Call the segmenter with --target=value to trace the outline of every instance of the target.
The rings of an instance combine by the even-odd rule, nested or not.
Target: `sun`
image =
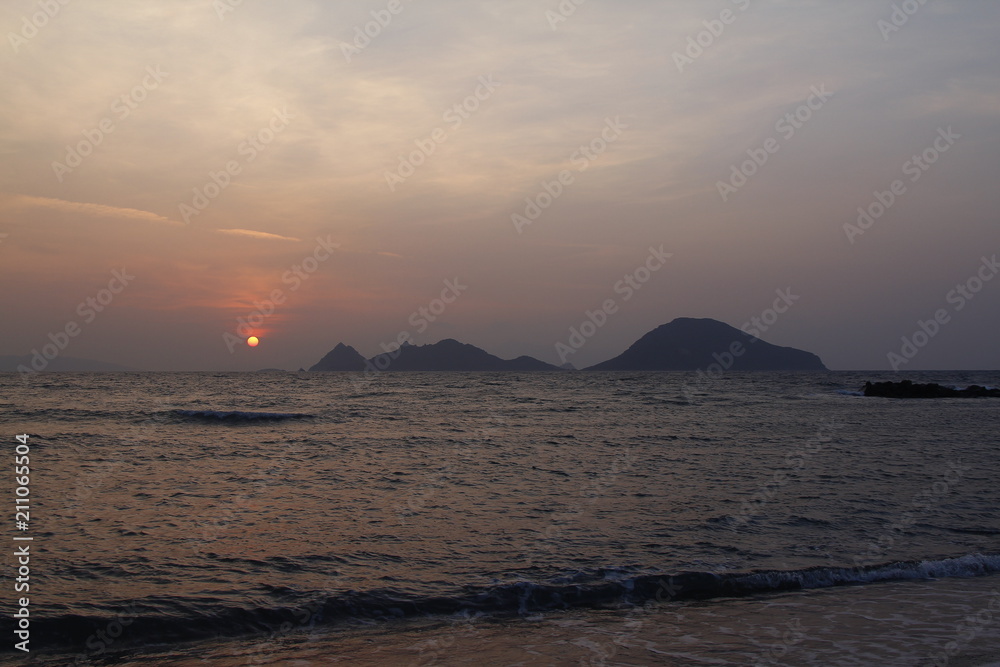
[[[259,343],[260,342],[257,336],[250,336],[247,340],[247,342],[248,346],[252,347],[256,347]]]

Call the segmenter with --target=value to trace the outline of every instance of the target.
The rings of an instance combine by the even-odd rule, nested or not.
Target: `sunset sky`
[[[75,322],[79,329],[62,354],[153,370],[241,370],[309,367],[340,341],[369,356],[407,330],[418,344],[454,337],[506,358],[527,354],[559,364],[555,346],[610,298],[617,312],[568,360],[579,368],[615,356],[648,330],[678,317],[712,317],[738,327],[772,308],[779,290],[799,297],[760,334],[763,340],[816,352],[831,369],[889,369],[888,356],[938,315],[934,334],[901,369],[1000,369],[1000,280],[993,259],[1000,249],[1000,4],[990,0],[907,2],[671,1],[378,0],[353,2],[231,0],[72,0],[9,0],[0,7],[0,154],[0,354],[26,355]],[[252,329],[260,346],[226,344],[273,296],[282,301]],[[640,270],[660,247],[669,256],[656,271]],[[463,287],[440,312],[446,281]],[[626,291],[618,281],[636,275],[649,281]],[[859,207],[884,214],[858,226]],[[433,323],[420,309],[437,308]]]

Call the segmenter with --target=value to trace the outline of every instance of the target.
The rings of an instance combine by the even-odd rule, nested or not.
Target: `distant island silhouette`
[[[649,332],[617,357],[584,369],[588,371],[693,371],[717,364],[725,370],[748,371],[826,371],[826,367],[817,355],[793,348],[775,346],[729,325],[712,319],[678,318]],[[308,370],[319,371],[564,371],[569,370],[526,356],[506,361],[474,346],[447,339],[434,344],[420,345],[405,344],[398,349],[366,359],[353,347],[340,343]]]
[[[366,359],[352,347],[340,343],[319,362],[311,367],[309,371],[363,371],[367,369],[381,371],[480,371],[484,372],[501,371],[561,371],[558,367],[525,355],[512,360],[504,360],[470,344],[461,343],[453,339],[446,339],[437,343],[419,346],[406,343],[396,350]]]
[[[647,333],[619,356],[585,369],[589,371],[693,371],[717,364],[725,370],[744,371],[823,371],[828,370],[817,355],[790,347],[775,346],[732,326],[713,319],[678,318]]]
[[[714,319],[678,318],[647,333],[615,358],[581,369],[585,371],[693,371],[718,366],[727,371],[823,371],[828,370],[817,355],[798,349],[773,345],[739,329]],[[526,355],[507,360],[491,354],[481,348],[452,339],[445,339],[433,344],[415,345],[407,343],[396,349],[367,359],[354,348],[341,342],[307,370],[320,372],[409,371],[494,372],[574,371],[571,363],[557,366]],[[48,361],[38,355],[0,355],[0,373],[31,369],[52,372],[116,372],[137,370],[112,363],[60,356]],[[256,372],[278,372],[283,369],[265,368]]]

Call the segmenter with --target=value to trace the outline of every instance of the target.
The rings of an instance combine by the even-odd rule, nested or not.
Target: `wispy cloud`
[[[877,22],[892,19],[892,4],[773,0],[582,3],[571,13],[556,0],[450,0],[408,4],[348,63],[341,50],[371,23],[373,4],[294,0],[282,3],[233,3],[222,19],[209,0],[138,3],[90,0],[69,4],[17,50],[1,55],[0,86],[9,95],[0,109],[0,231],[5,234],[0,279],[19,278],[0,310],[19,314],[0,323],[0,338],[13,349],[31,348],[50,323],[52,305],[74,285],[91,285],[117,264],[142,273],[123,304],[157,313],[139,318],[122,311],[119,326],[136,341],[126,365],[145,366],[149,336],[162,336],[187,367],[217,363],[205,341],[250,304],[284,288],[290,298],[277,309],[296,345],[269,344],[273,365],[302,365],[301,351],[326,352],[333,337],[359,341],[395,336],[411,312],[434,297],[443,278],[459,276],[475,293],[433,325],[498,353],[513,342],[557,340],[655,245],[675,254],[668,277],[649,282],[583,353],[600,362],[657,324],[685,314],[742,323],[777,286],[796,285],[811,301],[774,329],[772,342],[813,349],[833,368],[883,364],[883,347],[866,341],[898,339],[985,247],[995,253],[1000,89],[1000,2],[928,3],[885,41]],[[940,127],[952,127],[964,140],[919,180],[853,251],[836,242],[858,207],[886,189]],[[949,367],[977,365],[964,349],[995,351],[996,312],[983,297],[974,304],[983,314],[948,329],[976,344],[950,346],[942,336],[922,360]],[[836,96],[786,140],[788,120],[821,84]],[[89,356],[112,358],[124,347],[109,333],[88,332]],[[729,202],[720,201],[717,183],[734,178],[733,165],[755,173]],[[30,1],[0,4],[0,23],[17,32]],[[51,165],[86,150],[87,161],[60,182]],[[320,235],[342,244],[332,261],[320,263],[313,241]],[[517,234],[510,215],[537,209],[529,234]],[[609,117],[629,126],[614,143],[601,136]],[[150,66],[170,75],[151,93],[144,84]],[[386,175],[413,168],[405,183],[390,192]],[[197,208],[196,224],[181,226],[181,203]],[[766,140],[780,137],[780,151],[759,158]],[[278,133],[270,121],[287,110],[290,121]],[[680,73],[677,53],[697,56]],[[484,95],[482,76],[499,85]],[[736,20],[719,22],[726,7]],[[845,329],[859,342],[844,344]]]
[[[26,208],[45,209],[62,212],[73,213],[98,218],[106,219],[110,218],[115,219],[160,223],[182,226],[182,223],[158,214],[147,211],[86,202],[76,202],[52,198],[22,195],[15,195],[7,198],[9,208]]]
[[[228,229],[220,229],[214,230],[220,233],[238,236],[242,236],[257,239],[264,240],[283,241],[300,242],[301,239],[264,232],[253,230],[234,228]]]

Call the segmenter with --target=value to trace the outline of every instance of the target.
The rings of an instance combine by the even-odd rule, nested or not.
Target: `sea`
[[[1000,372],[854,373],[356,373],[84,373],[0,374],[0,440],[5,441],[2,490],[8,506],[0,612],[5,629],[0,664],[73,665],[985,665],[1000,661],[1000,399],[885,399],[860,396],[863,382],[904,379],[956,386],[1000,386]]]

